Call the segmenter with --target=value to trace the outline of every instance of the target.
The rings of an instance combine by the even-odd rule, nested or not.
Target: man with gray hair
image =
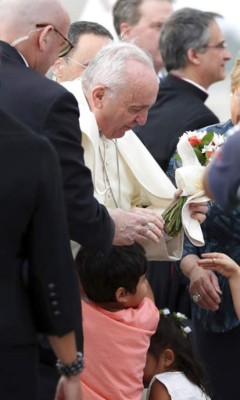
[[[0,75],[1,86],[0,99],[0,107],[10,113],[37,132],[47,137],[53,144],[57,151],[61,163],[70,237],[82,245],[87,245],[104,252],[108,251],[112,243],[119,245],[132,243],[140,237],[145,236],[149,237],[156,242],[161,234],[156,221],[155,230],[150,231],[146,230],[146,226],[149,221],[140,214],[126,213],[122,210],[113,210],[110,217],[105,208],[94,199],[92,183],[90,171],[85,167],[83,160],[83,151],[81,147],[81,134],[78,121],[79,113],[77,103],[73,96],[61,86],[43,76],[58,56],[66,56],[73,46],[66,37],[70,23],[70,18],[60,0],[54,0],[50,3],[46,0],[3,0],[0,4],[0,17],[2,21],[0,28],[0,54],[1,58]]]
[[[71,82],[66,82],[62,84],[74,94],[78,102],[80,110],[80,126],[83,133],[82,143],[84,148],[84,156],[86,164],[91,170],[94,184],[94,193],[96,198],[110,209],[119,207],[148,215],[159,215],[172,201],[175,191],[174,187],[136,136],[131,129],[137,124],[145,124],[149,107],[154,103],[158,89],[158,80],[151,59],[142,49],[130,43],[121,42],[109,45],[100,50],[79,79]],[[158,243],[151,243],[145,237],[142,243],[149,259],[175,260],[181,257],[181,234],[176,238],[169,238],[164,235]],[[150,223],[149,228],[154,229]]]
[[[175,151],[178,140],[182,133],[188,130],[193,130],[219,122],[218,118],[204,103],[208,96],[208,89],[210,85],[225,78],[225,64],[231,57],[225,43],[223,34],[218,23],[219,14],[207,12],[189,8],[182,8],[172,13],[161,29],[160,42],[160,47],[163,60],[168,75],[161,80],[159,91],[156,102],[150,110],[145,126],[135,126],[134,131],[142,141],[158,163],[170,178],[174,180],[174,173],[171,158]],[[187,315],[191,314],[191,307],[189,297],[185,285],[172,265],[157,265],[153,263],[149,269],[150,279],[157,303],[160,308],[167,306],[176,311],[181,311]]]
[[[218,118],[204,103],[208,96],[207,90],[211,84],[224,79],[226,75],[225,64],[231,57],[226,45],[223,34],[217,21],[220,15],[191,8],[183,8],[174,12],[168,19],[161,30],[160,43],[161,52],[166,70],[168,74],[161,83],[156,103],[150,110],[145,127],[136,127],[135,131],[164,171],[167,171],[169,162],[175,150],[179,136],[187,130],[198,129],[218,122]]]
[[[173,4],[174,0],[117,0],[113,7],[113,20],[115,29],[119,37],[123,40],[128,42],[132,42],[147,52],[152,58],[156,74],[163,68],[163,63],[160,51],[159,44],[160,30],[163,24],[173,11]]]
[[[64,57],[59,57],[51,67],[51,69],[56,81],[60,83],[66,81],[75,79],[79,77],[100,48],[114,40],[112,34],[103,26],[96,22],[86,21],[76,21],[71,24],[67,38],[68,38],[73,45],[73,49]]]

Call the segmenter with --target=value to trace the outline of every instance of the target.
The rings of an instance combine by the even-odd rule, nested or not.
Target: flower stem
[[[187,200],[187,196],[181,196],[177,201],[173,203],[170,207],[163,212],[162,217],[164,218],[165,222],[165,229],[168,235],[172,237],[174,237],[178,235],[182,229],[182,221],[181,214],[183,206]]]

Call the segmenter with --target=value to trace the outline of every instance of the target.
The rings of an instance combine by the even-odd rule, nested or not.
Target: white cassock
[[[133,131],[127,131],[123,137],[118,139],[110,140],[105,137],[100,135],[94,114],[91,111],[81,86],[81,78],[70,82],[64,82],[63,86],[72,93],[77,99],[80,111],[80,126],[82,133],[82,143],[84,150],[84,155],[85,163],[91,171],[94,187],[94,194],[100,203],[104,204],[108,209],[119,207],[128,211],[131,207],[149,207],[157,211],[161,214],[169,205],[172,201],[176,189],[145,147]],[[175,261],[181,258],[183,242],[183,233],[180,233],[176,238],[170,238],[166,235],[157,244],[147,239],[142,242],[149,260],[170,260]],[[73,252],[76,254],[76,248]]]

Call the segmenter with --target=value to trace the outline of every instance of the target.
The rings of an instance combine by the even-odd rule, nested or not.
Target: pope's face
[[[117,92],[113,92],[110,88],[101,87],[102,92],[101,103],[95,108],[94,112],[99,129],[109,139],[119,138],[123,136],[125,132],[131,129],[138,124],[141,125],[145,124],[147,119],[149,109],[152,105],[155,102],[158,90],[158,81],[155,72],[151,69],[140,63],[135,63],[133,68],[123,85]]]

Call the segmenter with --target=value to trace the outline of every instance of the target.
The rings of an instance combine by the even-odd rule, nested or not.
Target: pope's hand
[[[163,237],[163,233],[164,223],[162,217],[155,212],[154,210],[150,210],[146,208],[135,208],[127,212],[120,209],[108,210],[115,223],[115,233],[113,241],[113,245],[129,245],[136,241],[140,241],[145,238],[149,239],[158,244],[159,239]]]

